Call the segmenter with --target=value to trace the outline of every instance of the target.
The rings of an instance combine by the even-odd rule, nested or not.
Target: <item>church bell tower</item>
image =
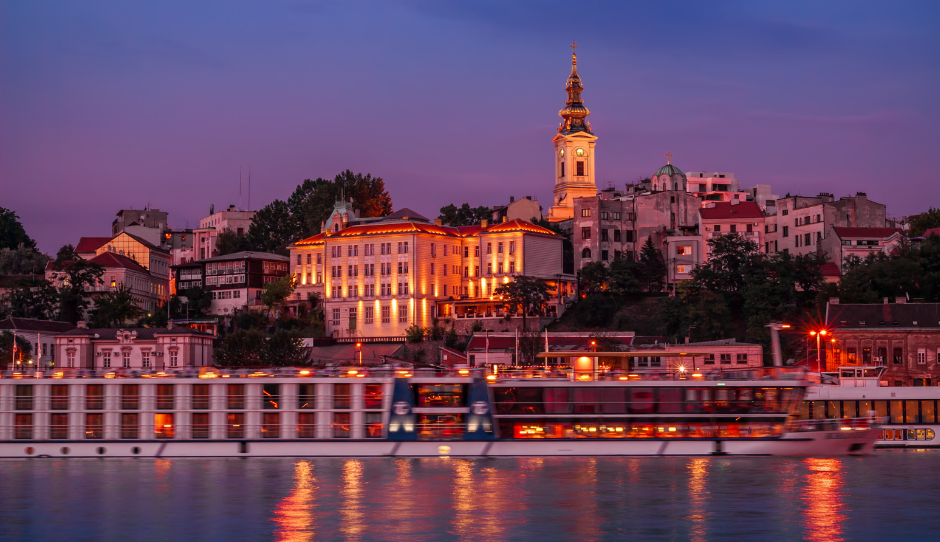
[[[567,99],[565,107],[559,111],[559,116],[563,119],[559,126],[558,132],[552,140],[554,144],[555,182],[553,204],[549,211],[548,218],[552,223],[573,218],[574,199],[580,197],[594,197],[597,193],[594,163],[594,148],[597,137],[592,133],[590,123],[585,119],[591,112],[584,106],[581,96],[583,85],[577,70],[576,44],[572,43],[572,64],[571,73],[566,84]]]

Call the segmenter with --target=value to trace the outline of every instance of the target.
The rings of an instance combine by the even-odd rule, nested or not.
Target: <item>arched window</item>
[[[674,187],[673,190],[678,191],[678,183],[674,183]]]
[[[582,258],[586,259],[590,259],[591,257],[591,250],[588,248],[584,248],[582,251]]]

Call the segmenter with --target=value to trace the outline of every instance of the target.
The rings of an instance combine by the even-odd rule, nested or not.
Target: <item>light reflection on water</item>
[[[940,517],[932,510],[940,499],[940,487],[924,476],[940,469],[940,450],[926,453],[882,452],[868,458],[727,458],[342,459],[60,460],[0,461],[0,540],[274,540],[285,542],[344,540],[460,541],[491,540],[594,540],[651,539],[708,541],[748,539],[834,541],[842,540],[933,539],[940,530]]]

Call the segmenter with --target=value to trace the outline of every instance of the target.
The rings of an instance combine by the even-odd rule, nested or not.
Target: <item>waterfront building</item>
[[[204,259],[174,266],[174,277],[179,295],[189,288],[198,287],[207,291],[211,296],[212,301],[208,313],[214,315],[231,316],[242,310],[247,310],[253,307],[260,309],[263,305],[261,298],[265,284],[289,274],[288,258],[280,255],[261,252],[244,251],[236,253]]]
[[[55,335],[55,367],[73,369],[136,370],[140,371],[178,369],[189,367],[208,366],[212,364],[213,335],[186,327],[166,328],[87,328],[80,324],[80,327]]]
[[[734,200],[727,202],[707,202],[704,208],[700,208],[700,232],[704,245],[704,258],[707,262],[710,251],[708,240],[724,235],[738,235],[756,244],[758,251],[763,252],[765,247],[764,238],[765,220],[763,212],[756,202]]]
[[[822,248],[831,261],[841,269],[846,261],[852,257],[863,259],[872,254],[879,254],[893,255],[898,253],[906,239],[902,231],[898,228],[864,228],[842,227],[833,226],[823,239]]]
[[[838,298],[832,298],[827,304],[825,321],[829,333],[821,343],[826,370],[834,371],[843,366],[885,366],[886,370],[883,379],[893,386],[934,386],[940,383],[940,303],[910,303],[903,297],[898,297],[893,304],[886,297],[882,304],[841,304]],[[815,351],[815,345],[811,345],[810,350]]]
[[[461,333],[476,319],[504,318],[503,302],[492,297],[497,286],[522,275],[546,281],[553,290],[552,300],[541,317],[554,319],[563,312],[566,298],[574,293],[574,277],[562,273],[562,238],[551,231],[523,220],[514,220],[492,225],[485,221],[480,225],[456,227],[442,225],[438,219],[433,223],[409,210],[402,210],[374,222],[344,227],[342,223],[290,246],[290,271],[297,279],[296,301],[302,301],[310,291],[322,296],[327,334],[334,337],[402,337],[410,326],[430,327],[435,319],[452,319]]]
[[[793,255],[806,254],[824,251],[823,240],[834,227],[869,228],[886,228],[886,205],[870,201],[865,193],[860,192],[853,196],[848,196],[835,200],[832,194],[822,193],[814,197],[790,196],[778,199],[776,203],[777,215],[775,221],[776,228],[768,231],[765,241],[765,249],[769,252],[787,252]],[[830,260],[834,259],[835,255],[829,254]]]
[[[8,317],[0,321],[0,331],[8,331],[24,339],[31,345],[32,349],[29,355],[23,358],[28,361],[20,367],[31,366],[38,368],[46,367],[54,364],[55,358],[54,338],[59,334],[72,330],[76,327],[69,322],[65,322],[15,317]],[[5,360],[0,365],[4,365],[9,360]]]

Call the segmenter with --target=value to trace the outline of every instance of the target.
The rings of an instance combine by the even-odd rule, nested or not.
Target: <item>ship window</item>
[[[192,391],[192,409],[208,409],[210,401],[209,402],[210,393],[208,384],[194,384]]]
[[[861,416],[868,416],[870,411],[871,412],[873,408],[871,400],[861,400],[859,402],[858,411]]]
[[[245,409],[244,392],[244,384],[227,384],[227,409]]]
[[[244,419],[244,413],[227,413],[227,438],[232,439],[237,439],[244,438],[245,434]],[[237,386],[243,386],[242,384]]]
[[[157,403],[156,408],[160,410],[170,410],[174,409],[174,385],[170,384],[157,384]]]
[[[418,386],[418,407],[459,407],[463,406],[463,385],[456,385],[424,384]]]
[[[905,402],[905,412],[904,423],[919,423],[919,413],[918,409],[919,405],[919,402],[915,400],[909,400]]]
[[[121,416],[121,439],[139,439],[139,415],[136,413],[123,413]]]
[[[456,440],[464,438],[465,429],[463,415],[459,414],[454,414],[432,415],[423,414],[418,416],[417,433],[418,440]]]
[[[32,414],[16,414],[14,420],[15,429],[14,433],[15,439],[32,439],[32,431],[33,423]]]
[[[315,384],[298,384],[298,409],[315,409]]]
[[[104,392],[103,385],[100,384],[86,385],[86,410],[99,410],[104,408]]]
[[[365,422],[366,438],[383,438],[384,425],[382,421],[382,413],[376,412],[367,412],[365,415]]]
[[[659,391],[659,400],[658,405],[660,413],[677,414],[683,412],[683,390],[679,388],[661,388]]]
[[[921,419],[919,423],[936,423],[935,409],[935,405],[933,400],[924,400],[920,402]]]
[[[890,423],[896,423],[894,424],[904,423],[903,410],[903,401],[897,400],[889,401],[890,409]]]
[[[92,414],[90,413],[85,415],[85,439],[99,439],[103,438],[103,414]]]
[[[280,438],[280,432],[279,413],[263,413],[261,430],[262,434],[262,438]]]
[[[161,413],[157,414],[154,414],[154,432],[155,438],[162,439],[170,439],[174,438],[175,434],[174,414],[170,413]]]
[[[857,401],[843,401],[842,404],[843,413],[843,417],[847,418],[851,418],[858,417],[857,406]]]
[[[349,409],[351,401],[350,390],[350,384],[334,384],[333,391],[333,409]]]
[[[53,385],[51,391],[51,399],[50,408],[53,410],[68,410],[69,406],[68,401],[68,393],[69,385]]]
[[[297,434],[297,438],[315,438],[315,418],[316,414],[312,413],[298,413]]]
[[[333,413],[332,434],[333,438],[350,438],[350,413]]]
[[[262,387],[262,400],[264,409],[278,409],[280,400],[279,395],[279,384],[264,384]]]
[[[50,439],[68,439],[68,414],[52,414],[50,417]]]
[[[210,437],[209,424],[209,413],[194,413],[192,416],[192,426],[191,430],[193,439],[206,439]]]
[[[383,396],[383,384],[367,384],[365,387],[364,403],[365,401],[364,407],[368,409],[378,409],[382,408]]]
[[[652,413],[654,408],[654,403],[653,388],[635,388],[630,390],[630,402],[629,411],[633,414],[643,414]]]
[[[122,396],[122,409],[127,410],[139,410],[139,385],[135,384],[125,384],[121,386]]]

